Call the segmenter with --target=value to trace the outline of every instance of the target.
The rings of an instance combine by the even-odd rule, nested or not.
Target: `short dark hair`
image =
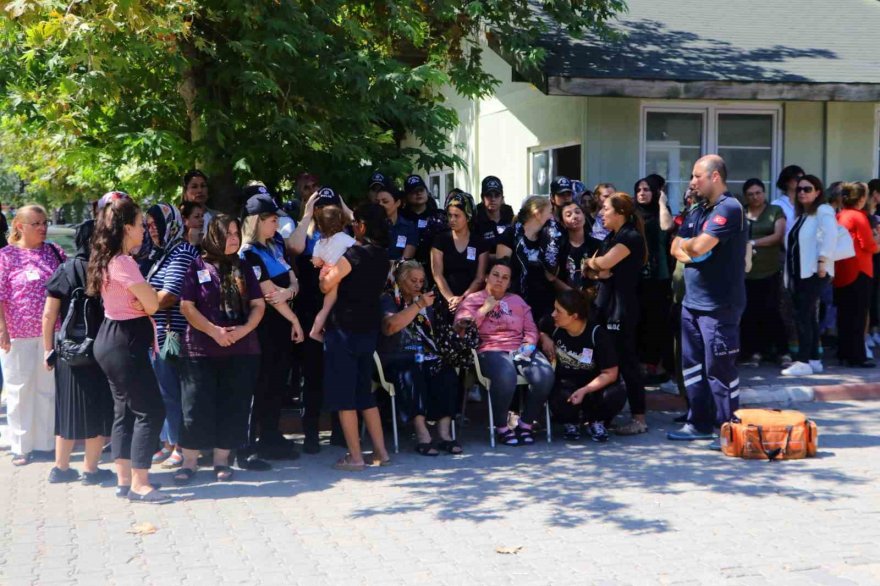
[[[580,320],[588,321],[590,314],[590,306],[591,300],[589,295],[576,289],[569,289],[557,293],[556,301],[567,313],[578,316]]]
[[[803,168],[797,165],[789,165],[782,169],[776,182],[777,189],[784,191],[786,188],[786,184],[791,180],[805,175],[805,172]]]
[[[797,197],[795,199],[795,205],[796,215],[800,216],[804,214],[809,215],[813,215],[820,205],[827,203],[827,199],[822,181],[817,177],[813,175],[805,175],[798,180],[800,181],[806,181],[810,183],[818,193],[817,197],[811,204],[809,209],[804,208]]]
[[[766,188],[764,182],[757,178],[750,178],[745,181],[743,185],[742,191],[744,197],[746,193],[751,187],[758,185],[766,194]]]
[[[869,196],[876,192],[880,192],[880,178],[873,178],[868,183],[868,188]]]
[[[486,271],[486,276],[491,272],[491,270],[497,266],[502,266],[507,268],[512,271],[512,267],[509,257],[497,257],[489,261]]]
[[[202,210],[206,210],[206,206],[202,204],[192,201],[184,201],[180,206],[180,210],[181,214],[184,219],[188,218],[193,212],[196,208],[201,208]]]
[[[365,230],[364,239],[367,242],[384,248],[388,246],[389,242],[389,228],[385,211],[380,205],[371,203],[363,203],[354,210],[354,219],[364,225]]]

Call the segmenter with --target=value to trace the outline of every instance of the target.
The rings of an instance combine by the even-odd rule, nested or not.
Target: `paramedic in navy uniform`
[[[672,255],[685,264],[685,295],[682,305],[681,329],[682,341],[682,372],[689,401],[688,419],[682,428],[666,435],[671,440],[713,440],[713,427],[731,419],[739,403],[739,378],[736,364],[739,348],[740,319],[745,306],[745,261],[748,226],[742,206],[729,192],[726,184],[727,170],[723,159],[717,155],[706,155],[695,163],[690,185],[705,201],[690,212],[671,246]],[[716,438],[709,448],[721,449]]]

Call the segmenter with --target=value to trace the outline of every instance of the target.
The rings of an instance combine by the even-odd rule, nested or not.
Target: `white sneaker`
[[[787,368],[782,370],[781,374],[788,376],[804,376],[813,374],[813,371],[809,364],[799,361],[795,361],[791,366]]]
[[[865,347],[866,353],[866,358],[870,360],[874,358],[874,355],[872,351],[868,345],[866,343]]]
[[[678,385],[675,381],[670,379],[660,384],[659,387],[660,391],[670,394],[677,395],[679,394],[679,390]]]
[[[820,360],[809,360],[809,366],[814,374],[821,374],[824,370],[824,366]]]
[[[870,334],[866,334],[865,337],[865,342],[867,347],[870,348],[874,348],[876,344],[874,339]]]

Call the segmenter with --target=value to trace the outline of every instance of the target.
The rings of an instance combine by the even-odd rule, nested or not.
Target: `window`
[[[430,173],[427,178],[427,182],[430,193],[439,207],[443,205],[447,194],[455,187],[454,171],[450,170],[443,170],[434,173]]]
[[[554,177],[561,175],[573,179],[581,179],[581,145],[570,145],[557,147],[535,149],[530,152],[531,173],[530,194],[549,195],[550,191],[550,184]]]
[[[728,187],[733,194],[740,195],[744,181],[753,177],[759,178],[767,185],[772,185],[779,168],[779,108],[752,108],[744,107],[729,108],[709,105],[701,108],[649,107],[643,108],[643,150],[641,175],[656,173],[667,179],[667,192],[672,209],[677,212],[688,185],[693,164],[703,154],[717,152],[726,162],[728,169]]]

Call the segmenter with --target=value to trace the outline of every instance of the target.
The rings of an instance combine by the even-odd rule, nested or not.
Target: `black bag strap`
[[[60,266],[64,261],[58,249],[55,244],[51,242],[46,242],[55,257]]]
[[[66,262],[62,267],[67,274],[68,280],[72,288],[70,295],[70,305],[60,330],[66,338],[70,333],[70,327],[77,322],[73,319],[76,315],[76,312],[79,308],[76,303],[78,292],[80,295],[81,305],[86,336],[90,337],[91,332],[89,328],[89,303],[99,301],[88,295],[85,288],[86,278],[86,266],[84,262],[76,262],[80,259],[74,258]]]
[[[773,461],[781,454],[787,454],[790,443],[792,431],[792,426],[786,426],[786,440],[784,448],[777,448],[768,451],[764,446],[763,431],[762,425],[757,427],[758,436],[762,452],[768,457],[768,461]]]

